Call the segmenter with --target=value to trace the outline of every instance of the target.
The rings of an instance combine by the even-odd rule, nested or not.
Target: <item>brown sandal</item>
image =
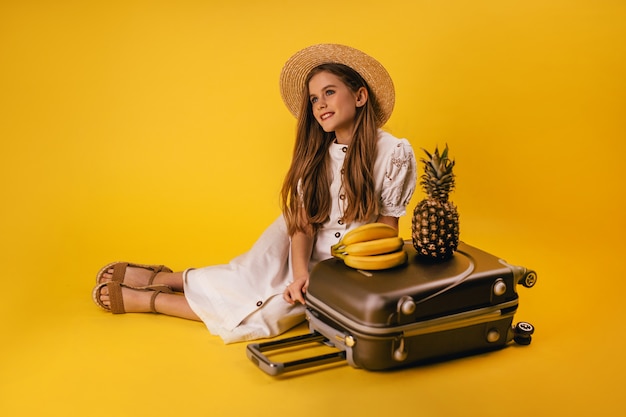
[[[104,273],[106,273],[109,269],[113,269],[113,274],[112,281],[115,282],[123,283],[127,268],[130,267],[146,269],[152,271],[152,274],[148,281],[147,286],[151,286],[158,273],[162,272],[166,272],[170,273],[174,271],[163,265],[152,265],[138,264],[126,262],[115,262],[107,265],[99,271],[96,277],[96,284],[101,284],[101,280]]]
[[[122,292],[122,288],[128,288],[141,291],[152,291],[153,293],[150,300],[150,311],[153,313],[157,313],[155,306],[156,297],[161,293],[173,294],[174,292],[168,285],[152,285],[141,287],[132,287],[116,281],[109,281],[97,285],[92,292],[92,297],[94,302],[105,311],[109,311],[115,314],[121,314],[126,313],[123,300]],[[103,287],[108,287],[110,302],[110,306],[105,305],[100,298]]]

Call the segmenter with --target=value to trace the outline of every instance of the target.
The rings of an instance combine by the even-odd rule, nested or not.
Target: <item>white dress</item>
[[[189,270],[184,273],[184,292],[191,308],[202,320],[212,334],[219,335],[225,343],[229,343],[275,336],[302,322],[304,318],[304,307],[298,303],[292,306],[283,300],[283,293],[287,285],[293,280],[290,264],[290,240],[282,214],[264,232],[249,251],[237,257],[227,264]],[[407,139],[399,139],[379,129],[378,151],[374,172],[376,191],[379,196],[379,209],[377,215],[400,217],[406,213],[406,207],[415,189],[417,177],[415,155]],[[347,149],[345,145],[333,143],[329,150],[333,180],[330,188],[333,201],[329,220],[318,230],[309,269],[320,261],[331,257],[330,247],[339,241],[346,232],[363,223],[344,224],[341,220],[343,199],[342,195],[341,172]]]

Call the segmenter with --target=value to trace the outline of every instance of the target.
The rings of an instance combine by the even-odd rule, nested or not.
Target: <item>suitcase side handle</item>
[[[268,342],[248,344],[246,350],[247,357],[264,372],[272,376],[276,376],[284,373],[313,367],[345,360],[346,356],[345,351],[340,351],[333,353],[309,357],[292,361],[284,362],[276,362],[269,359],[265,353],[266,352],[317,342],[322,343],[328,340],[324,336],[316,332],[308,334]]]

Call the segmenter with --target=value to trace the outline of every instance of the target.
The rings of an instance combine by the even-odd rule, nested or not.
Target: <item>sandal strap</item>
[[[154,291],[151,297],[150,302],[150,311],[153,313],[158,314],[158,312],[156,309],[155,304],[156,298],[160,293],[160,291]]]
[[[124,314],[125,310],[124,305],[122,293],[122,284],[118,282],[107,282],[106,287],[108,288],[110,301],[110,309],[113,314]]]
[[[116,263],[113,267],[112,281],[115,282],[122,283],[124,280],[125,275],[127,266],[128,266],[128,263],[124,262],[120,263]]]
[[[142,289],[154,291],[150,299],[150,311],[153,313],[158,314],[155,304],[157,296],[162,293],[173,294],[173,290],[169,286],[163,285],[157,285],[144,287]]]
[[[149,269],[153,271],[152,275],[151,276],[148,281],[148,286],[152,285],[153,282],[157,275],[162,272],[171,272],[173,271],[169,268],[163,265],[154,265],[147,268],[145,269]]]

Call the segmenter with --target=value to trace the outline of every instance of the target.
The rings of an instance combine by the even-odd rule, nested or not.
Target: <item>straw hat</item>
[[[301,107],[304,84],[310,71],[321,64],[332,63],[337,63],[346,65],[357,71],[367,83],[371,91],[375,96],[380,107],[377,117],[381,126],[385,124],[392,113],[395,101],[395,92],[393,82],[387,71],[377,60],[354,48],[337,44],[316,44],[301,50],[295,54],[285,63],[280,76],[280,89],[283,100],[291,113],[297,118]]]

